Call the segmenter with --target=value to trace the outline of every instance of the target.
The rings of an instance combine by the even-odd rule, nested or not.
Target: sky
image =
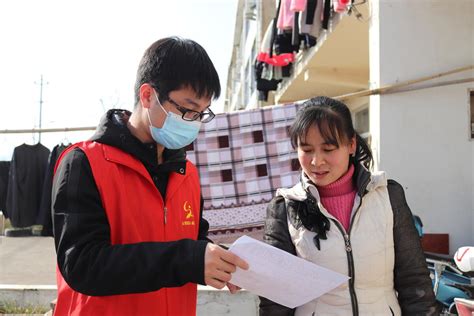
[[[231,57],[237,4],[237,0],[128,0],[84,0],[80,1],[58,0],[17,0],[0,2],[0,129],[30,129],[39,127],[40,75],[44,80],[43,91],[42,128],[96,126],[104,112],[111,108],[133,109],[133,88],[138,64],[146,48],[160,38],[175,35],[195,40],[205,48],[218,71],[223,91],[220,98],[214,102],[211,108],[217,112],[222,112],[227,78],[227,72]],[[33,144],[38,143],[38,134],[0,134],[0,160],[10,160],[15,147],[24,143]],[[87,139],[93,132],[43,133],[40,142],[50,149],[61,142],[74,142]]]

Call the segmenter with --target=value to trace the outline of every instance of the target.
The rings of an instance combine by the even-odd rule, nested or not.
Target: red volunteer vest
[[[198,235],[200,210],[200,187],[198,173],[196,167],[188,161],[185,175],[170,173],[165,203],[142,162],[114,147],[89,141],[76,144],[65,150],[58,160],[56,168],[64,155],[77,146],[86,153],[110,226],[112,245],[146,242],[156,242],[171,241],[188,238],[196,240]],[[75,291],[69,287],[57,268],[58,298],[54,316],[73,315],[127,316],[134,315],[196,315],[197,284],[189,283],[181,287],[161,289],[157,291],[146,293],[104,296],[88,296]],[[166,224],[164,214],[165,207],[167,211]],[[138,215],[132,210],[141,210]],[[123,275],[125,278],[134,276]]]

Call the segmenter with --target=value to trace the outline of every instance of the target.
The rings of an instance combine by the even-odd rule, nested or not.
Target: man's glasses
[[[192,110],[186,108],[181,106],[173,100],[172,99],[168,97],[168,101],[176,107],[176,109],[182,113],[182,119],[188,121],[199,121],[203,123],[207,123],[211,121],[215,116],[215,115],[211,110],[209,107],[206,111],[200,112]]]

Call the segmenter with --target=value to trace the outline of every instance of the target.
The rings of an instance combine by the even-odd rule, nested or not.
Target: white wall
[[[451,254],[461,245],[474,245],[473,226],[474,143],[469,139],[468,98],[468,89],[474,87],[473,82],[371,97],[370,111],[372,142],[378,169],[387,171],[389,177],[396,179],[404,186],[409,204],[413,212],[421,216],[427,233],[449,233]],[[371,87],[377,87],[431,75],[474,64],[474,2],[470,0],[444,1],[438,0],[413,1],[408,0],[373,0],[369,43],[370,49]],[[431,81],[436,82],[474,77],[474,72],[470,71]]]

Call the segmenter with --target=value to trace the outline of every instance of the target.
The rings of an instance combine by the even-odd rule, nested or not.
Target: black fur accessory
[[[298,201],[290,200],[289,204],[296,210],[297,218],[295,218],[297,224],[296,227],[298,228],[302,225],[308,230],[317,234],[313,237],[313,241],[318,250],[321,248],[320,243],[320,239],[326,240],[327,236],[326,232],[330,229],[330,222],[328,218],[322,214],[318,206],[316,199],[308,192],[306,192],[307,197],[305,201]]]

